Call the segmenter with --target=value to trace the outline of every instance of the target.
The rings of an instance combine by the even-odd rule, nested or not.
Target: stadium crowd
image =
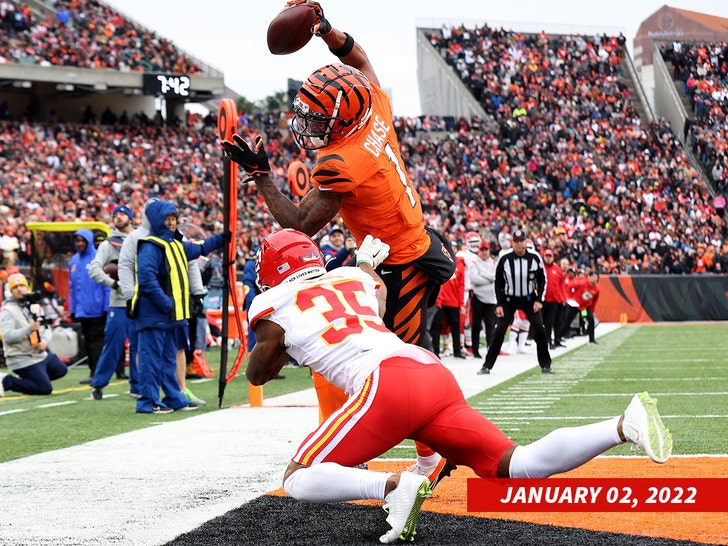
[[[728,239],[722,210],[717,210],[697,171],[690,164],[680,142],[664,119],[645,126],[635,111],[620,68],[625,46],[622,37],[524,35],[485,26],[472,30],[449,26],[431,34],[430,40],[468,85],[483,106],[487,116],[472,119],[425,116],[395,120],[405,162],[420,192],[428,223],[457,239],[474,229],[498,249],[509,245],[509,232],[515,225],[530,225],[530,237],[538,249],[549,248],[578,267],[593,268],[603,273],[724,273],[728,267]],[[189,115],[187,121],[170,127],[143,117],[111,112],[87,123],[32,123],[0,106],[0,227],[3,231],[3,247],[19,246],[18,261],[27,260],[25,221],[95,219],[108,222],[115,203],[125,202],[139,218],[144,201],[153,194],[176,204],[182,220],[212,232],[222,219],[220,191],[221,155],[214,116]],[[301,158],[310,168],[312,156],[298,148],[287,129],[284,115],[240,114],[239,133],[263,132],[275,179],[285,188],[289,162]],[[56,9],[69,11],[69,21],[33,22],[26,31],[10,30],[1,40],[22,40],[34,28],[98,28],[108,19],[117,30],[129,24],[115,19],[104,4],[90,0],[56,1]],[[242,186],[239,210],[240,256],[244,258],[274,226],[273,219],[252,186]],[[136,45],[164,47],[161,38],[139,39],[141,29],[120,33]],[[33,39],[35,51],[51,50],[58,41],[45,31]],[[21,43],[0,48],[0,56],[11,51],[29,51]],[[160,50],[138,50],[139,59],[154,59]],[[98,43],[113,47],[118,32]],[[1,11],[4,26],[11,20]],[[48,62],[64,64],[53,55]]]
[[[123,71],[161,71],[182,74],[195,74],[201,70],[197,62],[178,50],[174,44],[153,32],[130,21],[106,4],[95,0],[56,0],[47,3],[55,8],[55,14],[42,18],[36,17],[27,5],[9,0],[0,1],[0,62],[17,62],[50,66],[70,66],[93,69],[111,69]]]
[[[692,115],[684,128],[692,149],[714,181],[717,190],[725,196],[728,192],[728,158],[725,151],[728,146],[728,129],[725,122],[728,115],[728,42],[703,42],[693,43],[673,42],[661,44],[661,52],[664,59],[672,65],[674,79],[682,83],[682,90],[688,101]]]

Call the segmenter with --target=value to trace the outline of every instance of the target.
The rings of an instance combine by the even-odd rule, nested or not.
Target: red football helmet
[[[286,228],[268,235],[261,244],[256,256],[256,268],[257,278],[256,283],[262,292],[283,283],[321,275],[326,273],[323,256],[317,244],[309,237],[303,233],[293,229]]]
[[[363,73],[351,66],[340,64],[330,64],[313,72],[302,86],[293,102],[294,117],[291,124],[292,130],[296,136],[296,141],[301,148],[313,150],[327,146],[330,142],[346,138],[364,125],[372,114],[372,95],[369,81]]]
[[[466,242],[469,250],[474,253],[477,253],[481,243],[481,236],[476,231],[471,231],[466,233]]]

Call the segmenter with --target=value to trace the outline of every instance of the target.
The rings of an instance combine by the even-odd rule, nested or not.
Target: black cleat
[[[552,374],[554,373],[552,369],[549,367],[545,367],[541,369],[541,372],[545,374]]]
[[[451,475],[451,472],[457,468],[457,466],[451,463],[447,460],[445,460],[445,464],[439,472],[431,482],[430,486],[433,491],[437,485],[442,479]]]

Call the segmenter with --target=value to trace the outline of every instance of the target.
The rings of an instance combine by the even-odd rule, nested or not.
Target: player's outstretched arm
[[[290,199],[281,192],[270,177],[270,167],[268,158],[262,138],[257,136],[253,147],[240,135],[234,134],[231,140],[222,140],[221,146],[229,158],[244,169],[262,195],[272,215],[282,228],[294,228],[312,237],[337,214],[347,194],[330,192],[325,193],[315,189],[308,192],[297,206]]]
[[[246,376],[249,382],[254,385],[262,385],[268,381],[275,378],[288,360],[289,356],[285,349],[284,342],[285,331],[277,324],[268,320],[260,320],[255,324],[256,343],[249,356],[249,360],[246,370]]]
[[[351,36],[344,32],[333,27],[324,15],[323,8],[318,2],[308,1],[307,3],[311,5],[316,9],[317,15],[317,22],[314,27],[316,30],[316,35],[321,37],[328,46],[330,51],[339,58],[342,62],[359,70],[372,82],[379,86],[378,79],[366,53],[362,47]]]

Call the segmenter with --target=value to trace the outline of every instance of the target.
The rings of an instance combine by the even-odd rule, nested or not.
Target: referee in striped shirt
[[[484,363],[478,374],[489,374],[500,352],[506,331],[513,319],[515,311],[519,309],[525,313],[532,326],[533,338],[537,346],[537,357],[543,373],[551,373],[551,359],[541,311],[547,283],[543,262],[537,252],[527,248],[525,231],[517,228],[512,235],[512,248],[502,253],[498,260],[495,273],[495,289],[497,302],[496,313],[497,321]]]

